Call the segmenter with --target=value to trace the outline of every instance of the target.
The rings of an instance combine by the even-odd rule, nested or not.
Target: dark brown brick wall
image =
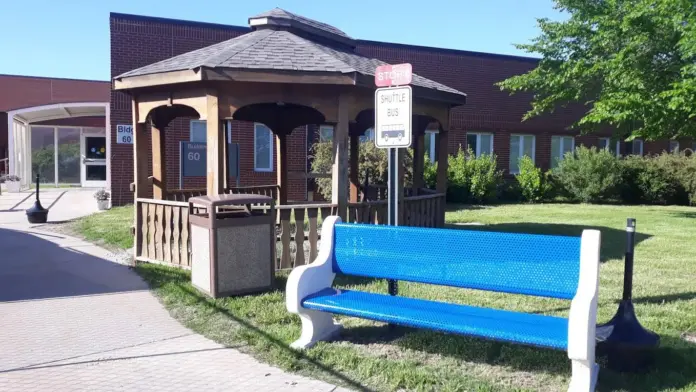
[[[10,75],[0,75],[0,112],[7,112],[11,110],[44,105],[73,102],[106,102],[109,98],[111,84],[107,81],[97,81],[51,78]]]
[[[468,93],[468,103],[452,111],[449,150],[453,154],[460,146],[466,146],[466,132],[490,132],[494,134],[494,151],[497,155],[500,169],[508,170],[510,134],[532,134],[536,136],[535,159],[538,166],[547,169],[550,165],[551,137],[555,135],[571,135],[568,126],[582,115],[583,108],[579,106],[558,109],[552,114],[522,122],[521,118],[529,108],[530,94],[521,94],[512,96],[496,87],[495,83],[533,68],[538,60],[527,58],[412,46],[370,41],[359,41],[357,51],[364,55],[378,58],[391,63],[408,62],[412,64],[415,73]],[[116,14],[112,14],[110,22],[111,32],[111,70],[112,76],[179,54],[238,36],[248,31],[245,27],[227,26]],[[115,140],[115,124],[129,124],[131,120],[131,100],[125,93],[111,91],[112,145],[116,164],[112,165],[112,187],[115,191],[114,203],[120,204],[130,202],[132,195],[127,189],[133,178],[132,145],[116,145]],[[232,127],[232,141],[240,144],[240,181],[242,185],[262,185],[275,183],[277,174],[253,172],[253,124],[234,121]],[[189,138],[188,119],[176,119],[167,130],[167,169],[171,187],[178,187],[179,141]],[[289,165],[291,171],[304,171],[310,167],[306,149],[312,144],[316,127],[310,127],[309,135],[304,129],[294,131],[289,140]],[[297,200],[305,200],[307,188],[306,180],[291,180],[289,198]],[[576,137],[576,145],[598,145],[598,135]],[[205,178],[187,179],[183,187],[204,187]],[[645,152],[662,149],[660,143],[648,147],[646,142]]]

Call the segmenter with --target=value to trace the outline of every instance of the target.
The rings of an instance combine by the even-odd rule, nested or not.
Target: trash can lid
[[[232,205],[241,205],[261,203],[266,203],[270,204],[273,200],[273,198],[269,196],[252,194],[220,194],[218,195],[194,197],[189,199],[189,204],[196,204],[213,207]]]

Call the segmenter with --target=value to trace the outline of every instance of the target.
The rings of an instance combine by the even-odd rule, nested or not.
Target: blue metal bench
[[[286,289],[287,309],[301,317],[302,331],[301,338],[291,345],[295,348],[309,348],[318,341],[333,339],[340,330],[340,324],[334,322],[332,314],[337,314],[414,327],[568,351],[572,364],[572,378],[569,391],[594,391],[598,369],[595,363],[595,334],[598,282],[600,233],[595,230],[585,230],[581,237],[555,236],[354,224],[342,224],[339,217],[329,217],[323,224],[320,251],[314,263],[295,268],[289,277]],[[332,288],[333,279],[337,274],[406,281],[499,292],[572,300],[568,318],[470,306],[420,299]]]

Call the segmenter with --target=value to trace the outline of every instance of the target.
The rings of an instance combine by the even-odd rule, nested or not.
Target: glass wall
[[[55,183],[55,132],[53,127],[49,127],[31,126],[31,150],[32,182],[34,182],[38,173],[40,183]]]
[[[65,184],[81,184],[81,176],[80,167],[81,163],[80,156],[80,128],[58,128],[57,131],[58,146],[57,144],[58,162],[58,182]]]

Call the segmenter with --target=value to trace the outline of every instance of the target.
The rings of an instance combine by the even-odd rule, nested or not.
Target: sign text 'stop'
[[[409,62],[404,64],[390,65],[383,65],[376,68],[375,75],[375,83],[377,87],[385,87],[410,84],[412,80],[412,66]]]

